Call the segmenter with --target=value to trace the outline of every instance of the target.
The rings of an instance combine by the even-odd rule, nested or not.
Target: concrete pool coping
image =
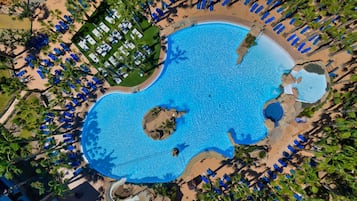
[[[160,76],[164,68],[164,63],[166,56],[166,52],[161,49],[159,63],[162,63],[159,67],[155,69],[151,77],[139,85],[132,87],[125,87],[117,86],[113,87],[109,86],[108,90],[103,94],[97,93],[96,101],[104,96],[112,92],[121,93],[127,94],[134,93],[141,91],[151,86]],[[207,152],[203,152],[193,157],[188,163],[185,169],[182,174],[175,179],[183,178],[190,173],[191,169],[190,169],[195,163],[204,159],[213,157],[219,160],[223,160],[227,158],[220,154],[213,151],[209,151]],[[226,18],[225,19],[217,17],[216,16],[215,20],[211,19],[203,19],[196,23],[200,24],[215,23],[220,23],[218,22],[236,25],[245,28],[248,26],[253,24],[253,22],[249,22],[243,19],[244,23],[238,23],[233,21]],[[296,63],[296,58],[292,57],[290,53],[283,47],[278,43],[277,44],[284,50],[289,53],[291,59]],[[228,135],[232,145],[237,145],[233,140],[231,135]],[[92,107],[93,102],[87,106],[86,111],[89,111]],[[276,43],[273,38],[266,34],[268,39],[269,39]],[[85,161],[88,165],[88,161],[83,154],[83,156]],[[80,145],[81,152],[84,148]],[[162,44],[168,45],[163,42]]]

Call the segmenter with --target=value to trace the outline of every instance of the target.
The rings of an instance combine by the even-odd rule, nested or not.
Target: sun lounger
[[[298,195],[299,194],[294,193],[293,197],[298,201],[301,201],[302,200],[302,196]]]
[[[75,147],[71,145],[70,145],[66,147],[65,146],[65,150],[71,151],[75,149]]]
[[[275,18],[273,15],[272,17],[271,17],[264,22],[266,24],[268,24],[272,22]]]
[[[70,123],[74,121],[72,119],[62,118],[64,117],[60,118],[60,120],[58,120],[62,123],[65,122],[66,123]]]
[[[297,140],[294,140],[294,144],[300,149],[303,149],[304,147],[304,146],[300,144]]]
[[[58,59],[54,54],[50,53],[49,52],[48,57],[54,61],[57,61]]]
[[[63,137],[68,138],[72,138],[74,136],[71,134],[64,134]]]
[[[216,173],[214,173],[209,167],[207,170],[208,177],[209,176],[215,177]]]
[[[273,29],[273,31],[275,31],[279,29],[282,25],[281,23],[277,24]]]
[[[72,167],[76,167],[80,165],[80,162],[78,161],[73,161],[71,164]]]
[[[44,130],[48,128],[47,127],[46,125],[41,125],[40,128],[40,130]]]
[[[72,105],[68,104],[67,105],[66,103],[65,108],[71,111],[74,111],[75,109]]]
[[[84,101],[86,101],[86,99],[85,95],[84,95],[80,93],[79,94],[78,92],[77,97],[83,100]]]
[[[295,23],[296,19],[294,18],[292,18],[289,23],[291,25],[293,25]]]
[[[279,0],[277,1],[276,1],[272,7],[275,7],[281,4],[281,1]]]
[[[219,186],[224,188],[226,191],[228,188],[227,184],[225,184],[220,178],[218,181],[219,182]]]
[[[202,0],[201,9],[205,9],[206,7],[206,2],[207,4],[206,0]]]
[[[76,54],[72,53],[69,55],[77,62],[81,61],[80,60],[78,56]]]
[[[259,3],[258,5],[256,2],[251,6],[250,11],[251,13],[255,11],[254,10],[258,7]]]
[[[291,154],[296,154],[297,152],[297,150],[290,145],[287,146],[287,148],[293,153]]]
[[[224,6],[228,5],[230,1],[231,0],[224,0],[221,5]]]
[[[257,14],[262,10],[265,8],[263,7],[265,6],[261,5],[256,9],[255,13]]]
[[[271,4],[273,0],[267,0],[266,2],[266,6],[267,5]]]
[[[49,123],[53,121],[53,119],[48,117],[45,117],[44,120],[47,124],[48,121]]]
[[[73,22],[72,18],[66,15],[64,15],[64,18],[68,24],[72,24]]]
[[[82,173],[83,170],[81,166],[80,168],[79,168],[73,172],[73,176],[75,177],[79,175],[81,173]]]
[[[308,47],[306,48],[300,52],[303,54],[309,52],[311,49],[311,47]]]
[[[71,119],[74,115],[73,114],[66,111],[64,111],[63,114],[64,115],[68,117],[71,117]]]
[[[315,39],[318,35],[319,34],[315,34],[313,35],[310,37],[309,37],[308,41],[311,41]]]
[[[101,84],[102,82],[102,81],[95,77],[92,77],[92,79],[95,83],[96,84]]]
[[[208,178],[206,176],[202,175],[201,174],[201,178],[203,182],[207,184],[210,183]]]
[[[83,87],[84,88],[81,88],[82,91],[87,97],[90,93],[88,89]]]
[[[66,51],[70,51],[70,49],[66,44],[62,43],[60,43],[60,46]]]
[[[58,55],[62,55],[62,51],[60,49],[56,48],[53,49],[55,54]]]
[[[250,2],[250,0],[245,0],[244,5],[248,5]]]
[[[296,37],[296,34],[293,34],[287,38],[288,43],[289,42],[294,38]]]
[[[41,70],[37,70],[36,72],[37,72],[41,79],[45,79],[46,78],[44,74],[43,74]]]
[[[72,101],[74,105],[75,106],[81,105],[80,104],[76,98],[73,98]]]
[[[66,123],[61,126],[61,127],[66,129],[70,129],[72,127],[71,124],[67,123]]]
[[[66,138],[66,140],[65,138],[63,142],[66,143],[73,143],[75,141],[72,139]]]
[[[300,34],[304,34],[307,30],[308,32],[309,26],[305,26],[300,32]]]
[[[287,167],[287,163],[282,160],[283,159],[278,159],[278,161],[282,166],[283,167]]]
[[[284,9],[285,8],[281,7],[277,10],[277,13],[281,13]]]
[[[284,172],[283,171],[277,164],[273,164],[274,170],[280,173]]]
[[[275,173],[274,173],[270,170],[267,171],[267,172],[269,176],[272,180],[275,180],[277,177]]]
[[[265,177],[262,177],[262,181],[266,184],[270,183],[270,181],[267,177],[263,176]]]
[[[22,70],[18,73],[14,75],[17,77],[21,77],[26,74],[27,71],[26,70]]]
[[[282,25],[277,32],[278,35],[284,31],[285,30],[285,26],[283,25]]]
[[[282,153],[285,158],[289,160],[293,158],[292,157],[288,152],[284,151]]]
[[[160,17],[164,16],[164,13],[161,9],[157,8],[155,10],[159,15]]]
[[[296,37],[291,44],[291,46],[295,46],[299,40],[299,37]]]
[[[157,16],[157,14],[156,13],[152,13],[152,17],[156,23],[157,22],[161,19]]]
[[[314,40],[313,45],[315,45],[319,42],[320,38],[320,36],[319,36]]]
[[[226,180],[226,182],[231,182],[231,178],[226,174],[224,174],[223,177],[224,180]]]
[[[298,46],[298,51],[301,51],[303,47],[304,47],[306,43],[304,42],[302,43]]]
[[[198,0],[197,4],[196,5],[196,9],[200,9],[201,7],[201,0]]]
[[[214,192],[218,194],[219,195],[223,194],[222,193],[222,192],[219,188],[215,187],[214,188]]]
[[[66,25],[63,21],[59,21],[60,26],[65,30],[68,30],[69,29],[68,25]]]
[[[261,17],[260,19],[263,20],[267,19],[265,18],[268,17],[270,13],[269,12],[265,12]]]
[[[214,10],[214,4],[213,0],[210,0],[209,6],[209,10],[212,11]]]
[[[263,186],[265,185],[260,182],[257,182],[257,185],[260,190],[264,189],[265,186]]]
[[[60,33],[64,33],[62,32],[64,31],[60,25],[55,25],[55,30]]]

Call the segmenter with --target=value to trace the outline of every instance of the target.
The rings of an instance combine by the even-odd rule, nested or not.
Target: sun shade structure
[[[275,102],[268,105],[264,111],[264,114],[265,118],[269,119],[273,121],[275,125],[276,128],[278,125],[279,119],[280,121],[283,116],[284,112],[282,107],[280,103],[279,102]]]

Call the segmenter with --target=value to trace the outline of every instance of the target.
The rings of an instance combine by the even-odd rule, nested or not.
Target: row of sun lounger
[[[221,179],[219,177],[218,180],[219,188],[215,186],[213,188],[214,192],[221,196],[222,192],[221,188],[225,189],[223,190],[228,190],[228,186],[227,183],[230,183],[232,181],[230,177],[226,174],[225,173]],[[207,176],[203,175],[201,175],[201,178],[204,183],[209,184],[211,183],[209,179],[209,177],[215,177],[216,175],[217,174],[210,169],[207,169]]]

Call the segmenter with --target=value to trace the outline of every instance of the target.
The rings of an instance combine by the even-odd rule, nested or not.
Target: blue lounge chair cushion
[[[281,173],[284,171],[276,164],[273,164],[274,169],[278,172]]]
[[[254,12],[254,10],[258,7],[259,3],[258,5],[256,2],[251,6],[250,11],[250,12]]]
[[[196,9],[200,9],[201,7],[201,0],[198,0],[197,4],[196,5]]]
[[[206,0],[202,0],[201,9],[205,9],[206,5]]]
[[[203,182],[207,184],[210,183],[207,177],[203,175],[201,175],[201,178]]]
[[[307,142],[307,140],[303,135],[299,134],[298,133],[298,137],[303,143]]]
[[[264,13],[260,19],[263,20],[265,20],[268,15],[269,17],[269,14],[271,13],[267,12],[265,13]]]
[[[278,161],[282,166],[283,167],[287,167],[287,163],[282,160],[283,159],[278,159]]]
[[[268,19],[263,23],[267,24],[271,23],[275,18],[273,15],[272,17]]]
[[[295,149],[290,145],[288,145],[288,149],[294,154],[297,153],[297,150]]]
[[[224,0],[221,5],[224,6],[228,5],[230,1],[231,0]]]
[[[311,47],[308,47],[306,48],[300,52],[303,54],[309,52],[311,49]]]
[[[260,5],[255,12],[257,14],[265,7],[262,5]]]
[[[207,170],[207,174],[210,176],[215,177],[216,173],[214,173],[209,167]]]

